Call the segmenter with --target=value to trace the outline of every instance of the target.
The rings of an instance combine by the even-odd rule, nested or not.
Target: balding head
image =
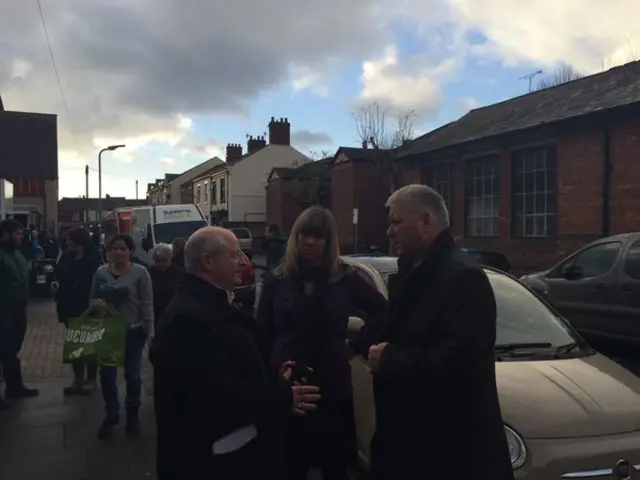
[[[211,226],[202,228],[193,233],[184,246],[185,270],[200,277],[221,288],[230,289],[239,280],[238,275],[244,267],[244,262],[239,258],[240,252],[238,241],[233,232],[224,228]]]

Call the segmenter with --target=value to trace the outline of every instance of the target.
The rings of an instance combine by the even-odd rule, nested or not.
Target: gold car
[[[485,269],[496,295],[497,311],[496,370],[503,419],[516,478],[524,480],[597,479],[640,479],[640,378],[590,348],[552,308],[512,277],[494,270]],[[360,458],[366,470],[368,463],[371,439],[375,429],[374,405],[371,374],[364,359],[357,357],[351,363]],[[393,271],[379,267],[392,264],[391,258],[345,258],[366,279],[387,296],[386,276]],[[350,332],[355,332],[363,325],[362,319],[353,316],[350,320]]]

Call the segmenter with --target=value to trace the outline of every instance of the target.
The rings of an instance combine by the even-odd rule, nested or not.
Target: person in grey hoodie
[[[126,384],[125,410],[127,414],[125,430],[129,435],[139,433],[140,426],[138,415],[140,405],[142,383],[141,374],[141,364],[143,351],[146,343],[152,340],[154,332],[153,293],[151,278],[146,268],[133,262],[134,242],[129,235],[115,235],[108,244],[108,253],[109,263],[100,267],[94,275],[91,297],[93,305],[104,309],[111,314],[126,318],[129,327],[126,340],[124,373]],[[102,366],[100,370],[100,380],[103,398],[105,403],[105,418],[98,432],[98,438],[103,439],[110,437],[113,428],[120,422],[120,406],[117,387],[117,367]]]

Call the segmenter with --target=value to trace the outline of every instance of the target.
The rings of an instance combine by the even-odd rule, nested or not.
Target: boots
[[[85,366],[84,362],[77,362],[72,364],[72,367],[74,375],[74,379],[71,385],[63,388],[64,395],[76,395],[81,393],[84,381],[84,372]]]

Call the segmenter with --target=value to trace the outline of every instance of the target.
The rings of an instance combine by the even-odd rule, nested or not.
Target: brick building
[[[387,223],[387,213],[384,205],[389,195],[389,184],[382,175],[382,171],[374,161],[375,155],[390,154],[379,150],[360,148],[340,147],[334,157],[331,173],[331,198],[332,210],[337,222],[341,248],[342,253],[363,252],[370,246],[374,245],[385,250],[388,245],[388,241],[386,237]],[[357,224],[354,225],[354,209],[357,209]]]
[[[633,62],[605,72],[474,110],[457,120],[419,138],[402,148],[398,157],[408,182],[423,182],[432,186],[442,194],[449,205],[453,233],[466,246],[485,247],[506,253],[517,270],[526,271],[547,268],[578,247],[596,238],[616,233],[640,230],[640,62]]]
[[[296,168],[274,168],[269,175],[267,185],[267,223],[278,225],[287,236],[297,217],[302,211],[310,206],[318,204],[331,208],[331,166],[333,157],[323,159],[304,164]]]

